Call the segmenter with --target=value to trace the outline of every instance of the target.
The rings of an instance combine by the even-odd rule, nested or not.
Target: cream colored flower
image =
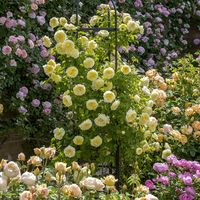
[[[58,18],[54,17],[50,19],[49,25],[53,28],[57,27],[58,25],[59,27],[59,22]]]
[[[66,54],[70,54],[73,50],[74,51],[75,46],[73,41],[69,40],[65,40],[65,41],[61,43],[57,43],[56,45],[56,49],[57,53],[62,55]]]
[[[5,165],[3,171],[6,176],[10,178],[13,178],[19,175],[20,175],[20,170],[17,164],[18,163],[16,163],[12,161],[11,161]]]
[[[95,81],[98,77],[98,72],[95,70],[90,70],[87,74],[87,79],[91,81]]]
[[[77,27],[70,23],[71,24],[65,23],[64,28],[69,31],[74,31],[78,28]]]
[[[24,172],[21,177],[21,181],[28,186],[32,186],[35,185],[36,180],[36,176],[32,173],[28,172]]]
[[[104,37],[104,38],[109,36],[109,32],[106,30],[102,30],[98,32],[98,35],[102,37]]]
[[[91,147],[92,146],[96,148],[99,148],[97,147],[101,146],[102,142],[102,139],[99,135],[90,140]]]
[[[67,146],[64,150],[64,152],[65,156],[70,158],[74,157],[76,152],[74,147],[73,147],[69,145],[70,146]]]
[[[33,200],[33,196],[31,192],[29,191],[24,191],[21,193],[20,194],[19,200]]]
[[[110,123],[110,118],[104,114],[99,114],[97,118],[96,117],[94,121],[97,126],[102,127],[103,127]]]
[[[6,191],[7,190],[8,182],[8,177],[3,174],[3,172],[0,172],[0,191],[3,192],[1,191]]]
[[[105,187],[101,180],[98,179],[93,177],[88,177],[84,179],[80,182],[81,187],[83,187],[89,190],[103,191],[104,186]]]
[[[105,69],[104,69],[103,73],[103,77],[106,79],[110,79],[114,77],[115,73],[113,68],[109,67]]]
[[[123,22],[126,24],[132,19],[130,15],[127,15],[123,17]]]
[[[61,82],[61,76],[54,73],[51,74],[51,78],[56,84],[60,82]]]
[[[72,100],[70,95],[64,94],[66,95],[63,95],[62,101],[63,99],[63,104],[67,107],[73,106],[72,105]]]
[[[85,36],[81,36],[79,39],[79,40],[83,46],[87,46],[89,42],[88,38]]]
[[[80,84],[76,84],[78,85],[74,86],[73,91],[76,96],[81,96],[85,94],[86,93],[86,89],[84,85]]]
[[[82,145],[84,141],[84,138],[81,136],[75,136],[73,139],[74,144],[77,145]]]
[[[92,82],[92,89],[96,91],[97,90],[98,90],[104,86],[104,82],[103,79],[100,78],[96,79],[96,80]]]
[[[140,115],[139,123],[142,125],[144,125],[148,124],[149,120],[149,114],[147,113],[142,113],[141,117]]]
[[[108,103],[112,103],[115,99],[116,98],[115,94],[111,91],[107,91],[103,94],[104,102]]]
[[[44,36],[43,39],[43,43],[45,47],[49,48],[50,47],[52,43],[49,37],[48,36]]]
[[[62,128],[55,128],[53,132],[54,133],[54,137],[58,140],[62,140],[62,139],[65,134],[65,130]]]
[[[89,119],[88,119],[84,121],[79,125],[79,128],[82,130],[89,130],[92,126],[92,121]]]
[[[94,59],[93,59],[89,57],[85,59],[83,63],[84,67],[87,68],[92,68],[93,67],[95,63]]]
[[[124,75],[128,75],[131,71],[131,70],[130,66],[126,65],[122,65],[121,68],[121,70]]]
[[[172,154],[172,153],[170,149],[167,149],[163,150],[162,154],[162,158],[164,159],[168,159],[166,158]]]
[[[70,22],[74,24],[76,24],[76,17],[77,19],[76,14],[73,14],[70,18]],[[78,14],[78,24],[80,22],[81,18]]]
[[[88,100],[86,103],[86,106],[88,110],[96,110],[98,106],[98,104],[96,100],[94,99],[90,99],[92,100]]]
[[[80,53],[79,54],[79,50],[74,48],[75,49],[73,49],[67,54],[70,56],[76,59],[78,58]]]
[[[173,114],[178,115],[181,111],[179,107],[172,107],[171,110],[173,113]]]
[[[136,149],[136,153],[137,155],[141,155],[143,153],[143,149],[139,147],[139,148]]]
[[[156,130],[158,123],[157,119],[154,117],[150,117],[149,119],[148,126],[150,131],[153,132]]]
[[[64,31],[63,30],[59,30],[55,33],[54,38],[55,39],[57,43],[61,43],[65,41],[67,38],[67,37]]]
[[[66,172],[66,168],[67,164],[63,162],[56,162],[55,165],[55,170],[59,172],[60,173],[65,173]]]
[[[80,188],[77,184],[72,184],[68,186],[68,191],[70,192],[67,194],[71,197],[76,198],[80,198],[82,196],[82,192]]]
[[[120,102],[121,101],[117,100],[113,102],[111,106],[111,110],[115,110],[119,107],[120,103]]]
[[[89,22],[91,26],[95,26],[98,22],[99,21],[99,17],[98,16],[94,16],[90,18],[92,19],[89,20]]]
[[[68,68],[67,68],[66,72],[67,76],[71,78],[75,78],[78,74],[78,69],[75,67],[70,67]]]
[[[141,102],[140,101],[140,96],[139,95],[135,95],[134,97],[134,101],[137,103]]]
[[[134,110],[131,109],[127,111],[126,116],[126,120],[129,124],[130,123],[134,122],[137,116],[137,114],[135,110]]]
[[[152,112],[152,108],[147,106],[147,107],[144,108],[142,112],[145,113],[149,113],[147,114],[151,115],[153,111]]]
[[[0,104],[0,114],[2,114],[4,109],[4,108],[3,104]]]
[[[130,32],[137,32],[140,28],[139,22],[137,21],[129,20],[127,24],[127,30]]]
[[[88,42],[87,48],[91,50],[93,50],[97,48],[98,47],[97,43],[93,40],[92,40]]]
[[[105,185],[109,187],[113,187],[117,181],[113,175],[106,175],[108,176],[104,177],[104,181],[103,181]]]
[[[187,135],[191,135],[193,131],[193,128],[190,126],[185,125],[180,128],[182,129],[180,129],[183,134]]]
[[[61,17],[59,20],[61,26],[63,26],[67,23],[67,19],[65,17]]]
[[[52,65],[47,65],[49,64],[45,65],[44,64],[43,68],[46,75],[49,76],[54,72],[55,67]]]

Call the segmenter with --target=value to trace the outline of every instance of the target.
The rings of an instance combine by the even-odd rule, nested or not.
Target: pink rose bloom
[[[38,9],[38,5],[34,3],[31,4],[31,9],[35,11],[36,10]]]
[[[21,35],[17,37],[18,40],[22,42],[25,41],[25,37]]]
[[[7,19],[6,17],[0,17],[0,24],[4,25]]]
[[[45,0],[36,0],[36,2],[38,5],[43,4],[45,4]]]
[[[11,60],[10,61],[10,66],[17,66],[17,62],[13,59]]]
[[[5,55],[9,55],[12,51],[12,48],[9,46],[4,46],[2,49],[2,53]]]
[[[22,50],[22,52],[21,57],[25,59],[25,57],[26,59],[28,55],[26,51],[26,50]]]
[[[17,23],[16,20],[11,19],[7,19],[5,23],[6,28],[9,28],[16,27]]]
[[[16,44],[18,40],[16,39],[18,38],[12,35],[9,37],[9,42],[13,42],[11,43]]]
[[[19,48],[18,47],[15,53],[17,56],[21,57],[22,53],[22,50]]]
[[[34,48],[34,42],[32,40],[28,39],[28,43],[31,50],[32,49]]]

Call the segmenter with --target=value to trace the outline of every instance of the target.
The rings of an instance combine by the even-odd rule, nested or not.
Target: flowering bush
[[[200,163],[199,163],[195,161],[189,161],[184,159],[178,160],[176,156],[172,155],[168,157],[167,158],[167,163],[155,163],[153,166],[154,171],[157,172],[157,176],[154,179],[145,181],[145,184],[152,192],[154,194],[160,199],[165,200],[170,199],[168,198],[183,200],[187,199],[190,200],[195,199],[199,199],[199,193],[200,189],[199,185],[200,169]]]

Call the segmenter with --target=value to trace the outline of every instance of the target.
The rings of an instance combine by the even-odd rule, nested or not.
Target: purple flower
[[[197,38],[193,40],[193,42],[195,45],[199,45],[200,43],[200,39]]]
[[[50,102],[46,101],[42,103],[42,105],[44,108],[45,109],[49,109],[53,106],[52,105]]]
[[[164,185],[168,185],[170,182],[169,178],[166,176],[161,176],[156,180],[159,182],[163,184]]]
[[[169,172],[168,175],[170,177],[176,177],[176,174],[173,172]]]
[[[153,168],[156,172],[161,173],[167,172],[168,170],[169,169],[167,164],[165,163],[155,163],[153,166]]]
[[[33,74],[35,74],[39,73],[40,69],[38,65],[34,64],[33,65],[31,69],[30,69]]]
[[[23,92],[19,91],[16,95],[16,99],[17,98],[21,100],[24,101],[24,99],[26,96]]]
[[[43,57],[44,58],[49,56],[49,54],[47,50],[45,49],[43,49],[40,53],[41,57]]]
[[[192,185],[192,178],[189,176],[184,176],[181,178],[184,184],[187,185]]]
[[[138,50],[138,51],[141,55],[145,53],[145,51],[144,47],[140,46],[139,46],[137,50]]]
[[[152,59],[154,58],[150,58],[147,62],[147,66],[150,67],[154,66],[155,65],[155,61]]]
[[[19,91],[21,92],[26,96],[28,93],[28,88],[24,86],[22,87],[21,87]]]
[[[164,56],[166,53],[167,52],[165,48],[161,48],[160,51],[160,53]]]
[[[24,114],[28,111],[27,110],[24,106],[20,106],[18,109],[19,112],[23,114]]]
[[[38,22],[41,26],[45,24],[45,20],[44,16],[37,16],[37,20]]]
[[[121,3],[125,3],[125,0],[118,0],[120,4]]]
[[[41,84],[41,88],[45,90],[50,91],[52,88],[51,84],[47,83],[43,83],[45,84]]]
[[[137,0],[134,2],[134,6],[137,8],[139,8],[143,7],[143,4],[141,0]]]
[[[45,115],[49,115],[51,113],[51,109],[47,108],[46,107],[43,111],[43,112]]]
[[[151,190],[155,189],[156,188],[154,184],[151,180],[146,180],[145,182],[145,186],[149,188]]]
[[[184,189],[186,193],[191,195],[195,197],[196,196],[196,192],[194,188],[189,186],[185,187]]]
[[[179,196],[179,200],[193,200],[195,198],[191,195],[186,193],[187,194],[182,194]]]
[[[31,11],[33,12],[31,12],[28,14],[29,18],[34,19],[36,18],[36,16],[35,12]]]
[[[31,103],[33,107],[39,107],[40,103],[40,100],[36,99],[34,99],[34,101],[33,99]]]

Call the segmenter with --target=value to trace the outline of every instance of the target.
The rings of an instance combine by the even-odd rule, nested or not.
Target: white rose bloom
[[[10,161],[10,162],[6,164],[3,170],[4,173],[7,177],[12,178],[16,177],[16,176],[20,175],[20,170],[17,164],[18,163],[16,163],[12,161]]]
[[[24,172],[26,173],[23,173],[21,177],[21,181],[28,186],[32,186],[35,185],[36,180],[36,176],[32,173],[28,172]]]
[[[153,194],[149,194],[145,196],[146,200],[158,200],[158,198],[157,197],[152,195]]]
[[[149,107],[153,107],[154,103],[154,101],[150,100],[147,102],[147,106]]]
[[[7,188],[8,181],[8,177],[3,174],[3,172],[0,172],[0,191],[5,191]]]
[[[86,93],[86,89],[84,85],[80,84],[76,84],[78,85],[74,86],[73,91],[76,96],[81,96],[85,94]]]
[[[140,96],[139,95],[135,95],[134,97],[134,101],[137,103],[141,102],[140,101]]]
[[[115,73],[113,68],[109,67],[105,69],[104,69],[103,73],[103,77],[106,79],[110,79],[114,77]]]
[[[111,91],[107,91],[103,94],[104,102],[108,103],[112,103],[115,99],[116,98],[115,94]]]
[[[97,23],[99,19],[99,17],[98,16],[94,16],[90,18],[92,19],[89,20],[89,22],[91,26],[95,26]]]
[[[59,30],[55,33],[54,38],[56,41],[56,42],[60,43],[58,42],[64,42],[67,38],[67,37],[64,31],[63,30]]]
[[[70,196],[76,198],[80,198],[82,196],[82,192],[80,188],[77,184],[72,184],[68,186],[69,194]]]
[[[64,96],[63,94],[63,104],[67,107],[73,106],[72,105],[72,100],[70,95],[65,94]]]
[[[79,40],[83,46],[84,46],[88,45],[89,40],[88,39],[86,36],[81,36],[79,39]]]
[[[127,24],[127,28],[129,32],[137,32],[140,28],[140,26],[138,21],[129,20]]]
[[[67,146],[64,150],[64,152],[65,156],[70,158],[74,157],[76,152],[74,147],[73,147],[69,145],[70,146]]]
[[[128,75],[131,71],[131,70],[130,66],[126,65],[122,65],[121,68],[121,70],[124,75]]]
[[[147,88],[149,87],[144,86],[142,89],[143,93],[147,95],[147,96],[151,96],[149,95],[151,94],[149,89]]]
[[[144,113],[148,113],[150,116],[152,113],[153,112],[151,107],[145,107],[142,112]]]
[[[98,72],[95,70],[90,70],[87,74],[87,79],[91,81],[95,81],[98,77]]]
[[[117,100],[113,102],[111,106],[111,110],[115,110],[119,107],[120,103],[120,102],[121,101]]]
[[[131,109],[127,111],[126,116],[126,121],[129,123],[134,122],[137,116],[137,112],[134,110]]]
[[[94,40],[90,40],[92,41],[89,41],[87,47],[89,48],[87,49],[93,50],[97,48],[99,46],[97,44]]]
[[[85,139],[81,136],[76,136],[73,138],[73,142],[74,144],[79,146],[83,144],[84,140]]]
[[[150,117],[149,119],[148,126],[150,131],[154,132],[155,131],[158,124],[157,119],[154,117]]]
[[[109,36],[109,32],[106,30],[102,30],[98,32],[98,35],[102,37],[108,37]]]
[[[96,110],[98,106],[98,104],[96,100],[94,99],[90,99],[92,100],[88,100],[86,103],[86,106],[88,110]]]
[[[22,191],[24,192],[20,193],[20,197],[19,200],[32,200],[33,198],[33,196],[31,192],[29,191]]]
[[[166,134],[169,133],[173,130],[172,126],[169,124],[164,124],[163,127],[164,134],[165,132]]]
[[[89,190],[91,190],[102,191],[105,186],[101,180],[93,177],[88,177],[86,178],[80,182],[81,187],[83,187]]]
[[[99,114],[98,116],[94,121],[97,126],[102,127],[103,127],[110,123],[110,118],[104,114]]]
[[[148,77],[144,77],[140,79],[140,84],[141,86],[145,86],[148,87],[149,85],[149,78]]]
[[[158,98],[159,94],[159,90],[158,89],[154,89],[151,93],[151,99],[156,100]]]
[[[93,59],[89,57],[85,59],[83,63],[84,67],[88,69],[88,68],[92,68],[93,67],[95,63],[94,59]]]
[[[79,125],[79,128],[82,130],[89,130],[92,126],[92,121],[89,119],[88,119],[84,121]]]
[[[96,147],[94,148],[99,148],[97,147],[101,146],[102,142],[102,138],[99,136],[97,136],[92,139],[90,141],[91,146]]]
[[[65,134],[65,130],[62,128],[55,128],[53,132],[54,133],[54,137],[58,140],[62,140],[62,139]]]
[[[103,79],[99,78],[97,79],[96,80],[92,82],[92,88],[94,91],[98,90],[104,86],[104,82]]]
[[[78,74],[78,69],[75,67],[70,67],[68,68],[67,68],[66,72],[67,76],[71,78],[75,78]]]
[[[76,24],[76,14],[73,14],[70,18],[70,22],[74,24]],[[80,22],[81,18],[78,14],[78,24]]]

